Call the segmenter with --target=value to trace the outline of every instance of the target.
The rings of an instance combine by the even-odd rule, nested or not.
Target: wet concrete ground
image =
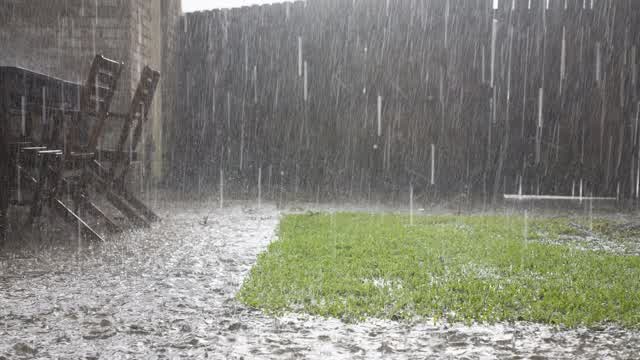
[[[86,247],[78,254],[73,240],[66,245],[12,258],[0,257],[0,358],[126,359],[223,358],[235,359],[272,358],[349,359],[355,358],[512,359],[604,358],[633,359],[640,355],[640,332],[615,328],[563,330],[535,324],[455,325],[422,321],[410,323],[376,320],[355,324],[345,324],[335,319],[324,319],[294,314],[275,318],[247,308],[235,300],[234,296],[259,253],[273,240],[280,213],[273,205],[265,204],[259,210],[240,203],[221,209],[214,203],[171,202],[160,205],[159,213],[164,220],[151,229],[128,234],[100,246]]]

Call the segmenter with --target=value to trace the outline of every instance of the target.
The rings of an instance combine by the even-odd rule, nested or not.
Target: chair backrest
[[[129,138],[131,127],[135,125],[134,131],[131,137],[131,150],[135,150],[140,139],[143,123],[147,120],[147,116],[160,78],[160,73],[147,66],[145,66],[141,74],[140,80],[130,106],[129,111],[125,120],[116,149],[117,160],[112,164],[111,171],[113,179],[123,181],[127,169],[129,165],[128,157],[123,155],[125,153],[124,149],[127,138]]]
[[[84,116],[95,116],[95,121],[89,133],[89,137],[86,146],[86,151],[91,152],[95,151],[99,139],[102,135],[104,125],[117,85],[118,80],[122,72],[123,64],[119,62],[106,58],[101,55],[96,55],[93,61],[88,78],[82,89],[80,102],[81,112]]]

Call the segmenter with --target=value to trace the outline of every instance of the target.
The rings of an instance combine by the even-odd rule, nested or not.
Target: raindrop
[[[563,79],[565,79],[566,63],[566,28],[567,27],[563,26],[562,37],[561,51],[560,70],[560,78],[561,84]]]
[[[257,104],[258,102],[257,76],[257,65],[254,65],[253,71],[253,75],[254,93],[254,104]],[[215,101],[214,102],[215,104]]]
[[[227,129],[230,129],[230,125],[231,119],[230,121],[231,115],[231,95],[229,91],[227,91],[226,101],[227,103],[227,108],[226,106],[227,114]]]
[[[481,82],[482,84],[486,83],[485,74],[485,47],[486,46],[482,45],[481,50]]]
[[[634,45],[631,50],[631,63],[632,83],[632,84],[635,89],[637,82],[637,74],[638,68],[637,70],[638,65],[636,63],[637,49],[638,48]]]
[[[446,0],[444,26],[445,26],[444,33],[444,48],[447,49],[448,47],[448,32],[449,20],[450,4],[449,0]]]
[[[219,208],[222,209],[224,204],[224,171],[222,167],[221,167],[219,171]]]
[[[524,219],[523,238],[526,243],[528,240],[528,212],[525,208],[524,213]]]
[[[244,157],[244,121],[242,121],[241,126],[240,140],[239,159],[239,169],[241,170],[243,169],[244,161],[243,163]]]
[[[519,178],[518,187],[518,195],[520,196],[524,195],[523,194],[522,186],[523,188],[522,181],[522,176],[517,177]]]
[[[543,120],[543,88],[539,88],[538,109],[538,121],[536,133],[536,164],[539,164],[541,160],[541,151]]]
[[[21,155],[19,150],[17,154],[16,164],[16,169],[17,169],[16,173],[17,199],[19,203],[22,203],[22,196],[21,177],[22,167],[18,164],[20,164],[20,157]]]
[[[26,100],[25,96],[21,96],[21,136],[24,138],[26,135]]]
[[[543,88],[539,88],[539,92],[538,111],[538,127],[541,128],[543,127],[543,100],[544,92]]]
[[[306,61],[304,61],[304,93],[303,95],[305,103],[307,100],[308,102],[308,66]]]
[[[493,19],[492,26],[491,49],[491,65],[490,69],[491,73],[490,81],[490,85],[493,89],[494,85],[494,77],[495,67],[496,45],[496,41],[497,33],[498,21],[497,19]]]
[[[593,229],[593,195],[591,192],[589,200],[589,228],[592,233]]]
[[[413,185],[414,184],[410,183],[410,192],[409,197],[410,205],[409,203],[410,213],[410,225],[413,225],[414,223],[413,219],[414,217],[414,192]]]
[[[379,138],[382,134],[382,96],[378,94],[377,101],[377,134]]]
[[[82,226],[80,218],[82,214],[80,210],[78,210],[77,215],[78,215],[77,226],[77,233],[76,231],[77,237],[77,260],[80,261],[81,259],[82,241],[81,226]]]
[[[42,116],[41,114],[42,119],[41,120],[42,124],[46,124],[47,120],[46,115],[46,88],[44,87],[43,86],[41,90],[42,92]]]
[[[258,181],[257,185],[258,197],[258,208],[261,208],[262,192],[262,168],[261,165],[258,169]]]
[[[600,84],[601,78],[601,44],[598,40],[598,42],[596,42],[596,65],[595,74],[596,82]]]
[[[301,77],[302,77],[303,73],[303,62],[302,43],[302,37],[300,36],[298,36],[298,76]]]
[[[640,167],[638,167],[636,175],[636,183],[635,192],[636,198],[638,198],[640,193]]]
[[[430,183],[431,185],[435,185],[435,144],[431,144],[431,172]]]

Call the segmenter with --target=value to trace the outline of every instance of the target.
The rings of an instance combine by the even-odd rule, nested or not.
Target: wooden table
[[[80,98],[82,85],[18,67],[0,66],[0,243],[4,240],[6,230],[8,222],[7,213],[11,189],[15,187],[15,169],[11,165],[11,151],[15,151],[15,144],[34,142],[34,140],[40,143],[52,143],[57,137],[56,131],[60,128],[53,123],[62,121],[63,117],[75,117],[80,111]],[[33,114],[39,114],[38,120]]]

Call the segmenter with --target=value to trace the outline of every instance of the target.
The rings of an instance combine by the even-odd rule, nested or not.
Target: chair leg
[[[7,234],[8,230],[8,188],[4,185],[0,187],[0,249],[2,249],[6,243]]]
[[[10,166],[9,155],[10,155],[7,143],[3,129],[1,128],[4,117],[0,116],[0,249],[5,245],[8,228],[8,211],[10,190],[9,183]]]

